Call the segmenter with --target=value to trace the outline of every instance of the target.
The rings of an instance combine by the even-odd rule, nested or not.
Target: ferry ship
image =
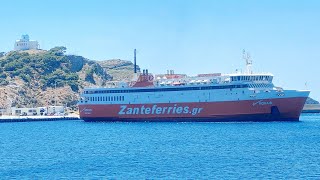
[[[79,110],[80,118],[86,121],[168,121],[217,122],[240,121],[299,121],[300,114],[310,91],[306,90],[287,90],[277,87],[273,83],[273,75],[270,73],[253,73],[251,69],[252,62],[248,54],[244,55],[247,69],[245,73],[239,72],[228,74],[215,73],[207,74],[202,74],[192,77],[182,74],[175,74],[173,70],[168,71],[166,74],[154,75],[145,70],[141,73],[137,73],[135,53],[134,54],[134,70],[135,78],[130,82],[117,82],[115,87],[84,88],[79,101]]]

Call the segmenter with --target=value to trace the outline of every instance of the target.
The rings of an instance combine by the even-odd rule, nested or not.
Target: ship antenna
[[[251,70],[252,64],[252,60],[250,54],[248,53],[244,50],[243,51],[243,58],[246,62],[247,73],[250,74],[252,74],[252,68]]]
[[[137,73],[136,62],[136,49],[134,49],[134,73]]]

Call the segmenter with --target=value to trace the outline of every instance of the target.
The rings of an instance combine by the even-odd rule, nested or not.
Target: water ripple
[[[178,179],[182,178],[199,179],[240,179],[244,178],[267,179],[320,179],[320,115],[311,115],[301,115],[302,122],[290,123],[279,122],[261,123],[87,123],[80,121],[41,122],[23,123],[6,123],[0,124],[0,177],[5,179],[9,178],[26,179],[56,179],[60,178],[91,179],[150,179]]]

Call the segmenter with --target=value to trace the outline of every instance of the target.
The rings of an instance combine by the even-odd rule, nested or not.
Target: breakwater
[[[303,113],[320,113],[320,104],[306,104],[303,109],[302,112]]]
[[[0,123],[13,122],[24,122],[41,121],[55,121],[72,120],[79,120],[81,119],[77,116],[1,116],[0,119]]]

